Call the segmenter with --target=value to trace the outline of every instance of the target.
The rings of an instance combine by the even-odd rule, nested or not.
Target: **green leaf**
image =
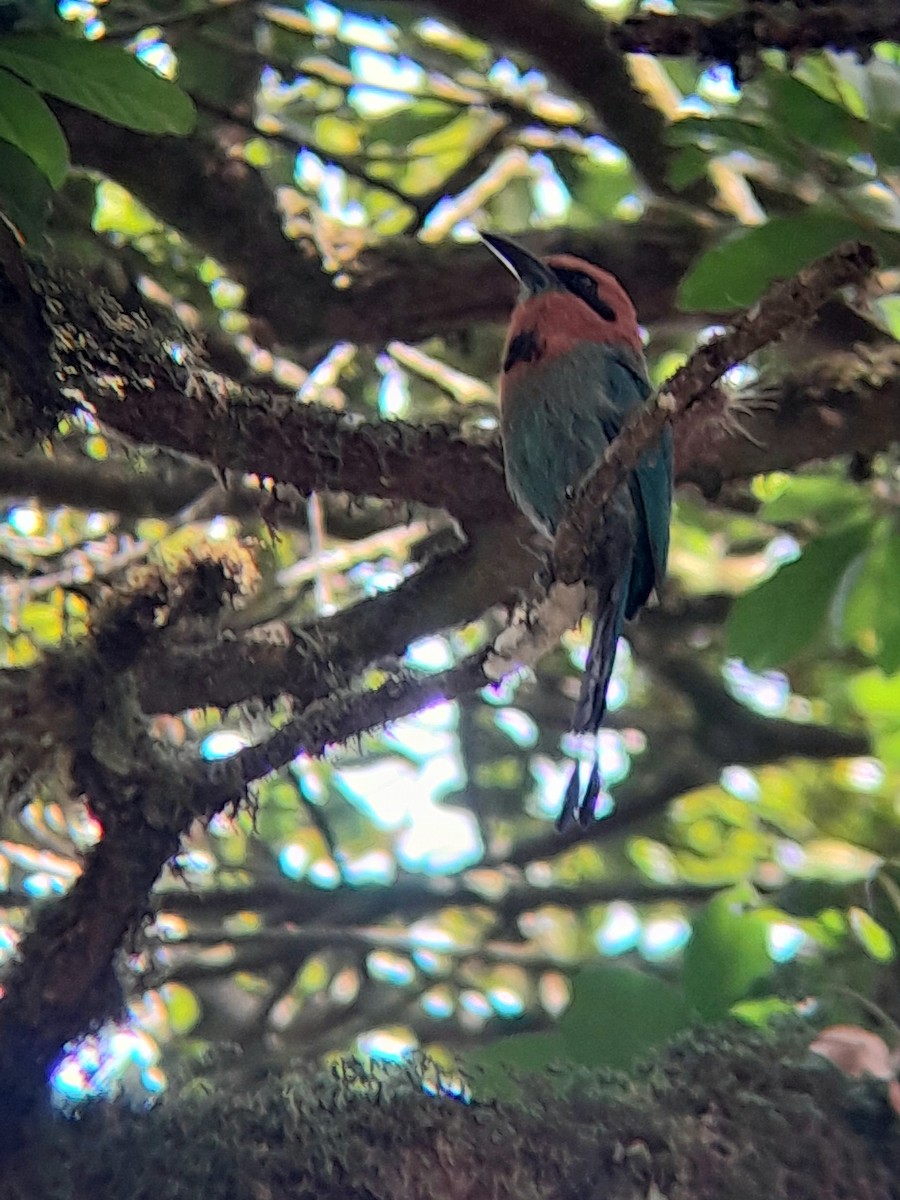
[[[855,676],[850,682],[849,691],[854,704],[860,712],[877,723],[884,723],[891,727],[900,726],[900,673],[887,677],[881,672],[874,669]]]
[[[796,1014],[796,1006],[777,997],[770,996],[759,999],[740,1001],[730,1007],[730,1015],[746,1024],[756,1028],[765,1028],[772,1024],[774,1018]]]
[[[823,474],[811,474],[794,476],[784,475],[776,477],[780,485],[771,497],[763,501],[758,514],[762,520],[778,524],[812,521],[821,528],[832,528],[863,516],[868,507],[868,499],[864,490],[842,477]],[[773,477],[767,476],[762,487]]]
[[[318,153],[346,156],[360,153],[363,147],[361,127],[360,123],[348,120],[331,113],[316,118],[313,125],[316,146]]]
[[[406,146],[416,138],[434,133],[450,122],[457,111],[450,106],[439,102],[429,101],[420,101],[406,105],[400,110],[373,121],[369,137],[372,143],[383,140],[394,146]]]
[[[709,155],[696,145],[685,145],[676,150],[675,154],[671,156],[667,171],[668,182],[677,190],[681,190],[689,186],[705,175],[709,161]]]
[[[873,659],[886,674],[892,674],[900,668],[900,606],[887,600],[895,594],[900,578],[900,533],[891,521],[884,521],[878,525],[871,547],[864,558],[844,604],[842,625],[845,636]]]
[[[770,578],[738,598],[732,607],[726,627],[727,652],[744,660],[751,669],[760,670],[785,664],[816,638],[848,565],[862,551],[871,535],[872,526],[867,522],[861,522],[810,542],[800,558],[783,566]]]
[[[0,139],[0,210],[18,230],[26,242],[33,244],[39,241],[43,233],[47,211],[52,191],[47,178],[21,150]]]
[[[109,180],[103,180],[96,186],[96,198],[94,215],[91,224],[94,231],[120,233],[132,239],[160,229],[160,221],[146,209],[124,188]]]
[[[740,233],[702,255],[680,285],[677,300],[679,307],[686,311],[701,310],[717,311],[752,304],[774,279],[787,277],[816,258],[849,240],[861,239],[871,241],[871,231],[842,216],[806,214],[797,216],[771,219],[768,223]]]
[[[0,64],[42,92],[94,113],[109,121],[141,132],[185,134],[194,126],[195,112],[192,101],[180,88],[159,76],[122,48],[112,45],[51,36],[14,34],[0,39]]]
[[[575,203],[585,209],[594,217],[611,215],[621,200],[636,190],[636,183],[629,164],[624,156],[598,160],[560,150],[554,154],[554,162]]]
[[[38,91],[10,73],[0,70],[0,138],[17,147],[32,160],[54,188],[58,188],[66,177],[69,163],[67,143],[58,122]]]
[[[895,949],[893,940],[889,932],[863,909],[856,907],[851,907],[848,912],[850,928],[856,939],[870,957],[879,962],[889,962],[894,957]]]
[[[686,117],[675,122],[669,129],[668,139],[672,144],[696,148],[697,144],[708,142],[729,151],[737,149],[761,153],[777,161],[789,161],[796,166],[796,153],[789,143],[774,130],[760,124],[730,117]]]
[[[574,982],[572,1003],[559,1022],[567,1057],[582,1065],[626,1068],[653,1047],[664,1042],[694,1021],[695,1015],[680,992],[653,976],[628,968],[616,966],[600,966],[583,969]]]
[[[868,134],[867,140],[872,154],[882,168],[895,168],[900,165],[900,134],[893,130],[872,127]]]
[[[826,98],[809,86],[792,76],[770,70],[765,80],[770,100],[770,107],[777,126],[791,133],[817,150],[826,150],[845,157],[861,151],[859,132],[862,126],[844,107]]]
[[[692,936],[685,949],[682,978],[687,998],[706,1020],[716,1020],[725,1016],[733,1004],[747,996],[753,984],[772,972],[773,962],[768,952],[767,919],[760,913],[747,909],[737,888],[713,898],[694,924]]]

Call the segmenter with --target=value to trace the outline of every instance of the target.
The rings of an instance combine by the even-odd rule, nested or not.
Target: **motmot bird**
[[[520,282],[520,297],[512,315],[504,349],[500,387],[500,419],[507,485],[513,500],[540,531],[553,538],[575,492],[632,414],[646,404],[651,392],[635,308],[618,279],[600,267],[569,254],[556,254],[541,260],[505,237],[482,233],[483,241]],[[592,638],[572,726],[575,733],[596,734],[603,717],[617,644],[625,620],[634,617],[661,583],[666,569],[672,496],[672,441],[668,427],[658,443],[646,450],[606,510],[601,543],[588,549],[589,581],[598,592]],[[578,765],[573,769],[557,825],[561,829],[574,819],[584,828],[591,822],[602,783],[596,743],[587,785],[582,789]]]

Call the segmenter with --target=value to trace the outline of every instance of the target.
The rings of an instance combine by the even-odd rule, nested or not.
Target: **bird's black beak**
[[[560,281],[550,267],[515,242],[495,234],[480,233],[481,239],[488,248],[507,268],[519,281],[527,294],[533,295],[543,291],[560,288]]]

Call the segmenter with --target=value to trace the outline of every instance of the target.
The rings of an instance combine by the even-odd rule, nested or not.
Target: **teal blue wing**
[[[668,553],[672,497],[673,455],[671,430],[667,427],[658,443],[642,455],[629,481],[629,488],[636,515],[636,542],[632,574],[624,614],[630,620],[664,578]],[[607,418],[607,435],[610,440],[617,435],[636,409],[645,403],[652,390],[642,361],[628,348],[604,349],[607,359],[607,394],[617,410]]]
[[[645,403],[651,391],[642,358],[629,348],[583,343],[575,350],[529,372],[510,395],[504,421],[504,442],[509,490],[518,504],[553,534],[577,486],[618,433],[629,417]],[[663,579],[668,550],[672,486],[672,440],[668,429],[659,444],[644,452],[628,483],[636,519],[636,543],[632,573],[625,605],[626,617],[631,618]]]
[[[637,514],[639,533],[635,567],[626,607],[626,617],[631,618],[646,601],[652,591],[660,586],[665,574],[668,552],[671,511],[673,458],[671,429],[666,428],[659,443],[644,453],[632,475],[630,490]]]

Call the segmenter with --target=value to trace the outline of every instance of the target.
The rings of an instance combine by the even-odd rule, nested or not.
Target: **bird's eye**
[[[566,268],[558,267],[553,269],[561,283],[571,292],[587,303],[602,319],[613,323],[616,319],[615,310],[604,300],[599,296],[596,282],[588,275],[583,272]]]

